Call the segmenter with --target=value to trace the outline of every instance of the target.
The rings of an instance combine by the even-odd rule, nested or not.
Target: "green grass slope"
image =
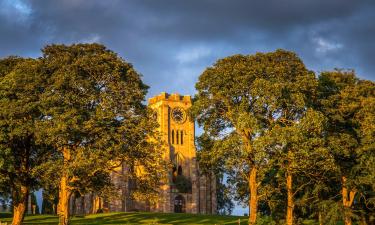
[[[138,212],[136,213],[112,213],[88,215],[84,217],[72,217],[72,225],[113,225],[136,224],[167,224],[174,225],[187,224],[192,225],[197,224],[230,225],[228,224],[237,225],[240,218],[242,224],[247,224],[247,217],[229,216],[205,215],[162,213],[154,213]],[[56,216],[46,215],[37,215],[35,216],[26,216],[24,223],[26,225],[58,225],[58,219]],[[0,214],[0,222],[11,222],[10,214]]]

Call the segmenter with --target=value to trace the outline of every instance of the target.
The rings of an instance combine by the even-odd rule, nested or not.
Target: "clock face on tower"
[[[180,107],[176,107],[172,109],[171,114],[172,119],[177,123],[180,123],[181,124],[185,122],[187,116],[185,110]]]

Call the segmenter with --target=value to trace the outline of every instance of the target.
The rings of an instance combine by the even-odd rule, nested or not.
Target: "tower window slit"
[[[182,174],[183,176],[182,168],[181,164],[180,166],[178,166],[177,174],[181,176]]]
[[[172,135],[171,140],[172,138],[172,144],[174,144],[174,130],[172,130]]]
[[[181,145],[183,145],[183,131],[181,129],[180,133],[181,137]]]
[[[176,130],[176,143],[178,146],[179,142],[179,132],[180,131]]]

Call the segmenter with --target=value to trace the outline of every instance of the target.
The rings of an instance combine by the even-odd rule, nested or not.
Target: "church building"
[[[131,198],[131,191],[134,187],[132,180],[126,178],[127,169],[125,164],[116,171],[112,173],[112,180],[120,194],[114,199],[109,200],[101,199],[92,195],[87,195],[82,198],[72,199],[71,206],[71,212],[74,214],[84,214],[91,213],[99,208],[109,212],[119,212],[142,211],[172,213],[215,214],[217,205],[216,198],[216,179],[214,175],[206,175],[200,173],[198,164],[196,160],[195,135],[195,123],[189,118],[187,113],[192,104],[191,96],[182,96],[178,94],[168,94],[162,91],[162,93],[148,100],[148,106],[155,111],[155,118],[159,123],[159,131],[162,136],[162,140],[166,145],[165,159],[173,165],[170,171],[166,171],[168,179],[161,183],[159,190],[159,201],[155,204],[136,201]],[[188,182],[190,187],[184,191],[179,190],[175,185],[177,177],[184,177]]]

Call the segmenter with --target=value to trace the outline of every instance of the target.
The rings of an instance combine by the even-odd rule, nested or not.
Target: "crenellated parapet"
[[[171,101],[182,102],[190,104],[192,104],[192,99],[190,95],[181,95],[177,93],[175,93],[169,94],[165,92],[161,92],[160,94],[153,97],[148,100],[149,105],[151,105],[157,102],[164,101]]]

